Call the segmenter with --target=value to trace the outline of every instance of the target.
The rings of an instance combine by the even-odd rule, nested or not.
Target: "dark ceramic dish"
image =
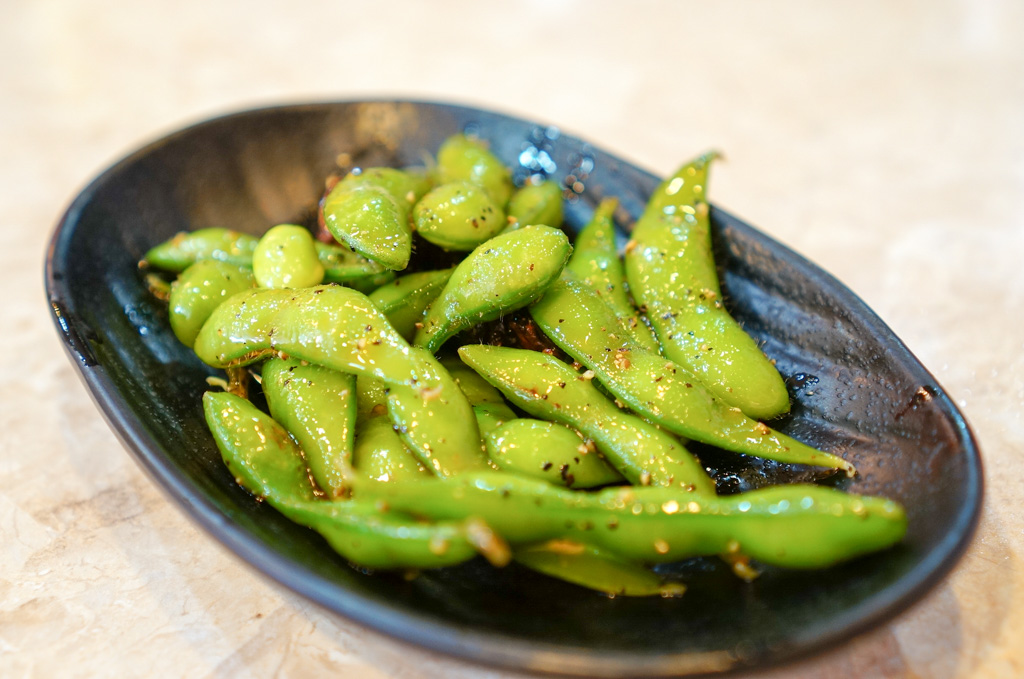
[[[696,560],[675,569],[690,587],[680,600],[608,598],[514,567],[497,570],[476,562],[407,580],[390,573],[365,574],[335,555],[317,535],[292,524],[235,485],[204,426],[200,400],[210,371],[173,337],[162,306],[148,295],[136,264],[146,249],[181,230],[217,225],[258,233],[273,224],[302,218],[315,204],[339,154],[347,153],[355,164],[416,165],[448,135],[467,128],[480,134],[520,174],[543,171],[581,190],[566,212],[569,225],[579,227],[602,196],[617,195],[625,213],[636,217],[657,179],[639,168],[552,128],[486,111],[417,102],[362,102],[292,106],[241,113],[201,123],[145,147],[108,169],[74,200],[52,238],[46,264],[48,300],[65,347],[106,418],[141,465],[201,525],[254,568],[330,610],[402,640],[475,661],[529,670],[594,676],[683,675],[772,665],[831,648],[905,610],[947,574],[967,545],[977,521],[983,488],[979,453],[967,424],[943,390],[884,324],[851,292],[812,264],[721,210],[712,211],[725,289],[735,314],[773,357],[792,388],[795,409],[778,427],[792,435],[854,461],[861,473],[848,488],[899,500],[909,513],[909,534],[898,548],[814,574],[769,569],[753,584],[740,583],[715,560]],[[702,449],[723,490],[801,478],[802,470],[777,467],[750,470]]]

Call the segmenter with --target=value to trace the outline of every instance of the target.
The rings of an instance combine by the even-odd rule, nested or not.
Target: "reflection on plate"
[[[882,322],[842,285],[797,255],[719,209],[712,213],[727,297],[738,318],[762,344],[790,383],[796,405],[779,429],[853,461],[861,473],[848,487],[855,492],[885,495],[903,503],[909,514],[909,536],[895,549],[814,574],[768,569],[754,584],[743,584],[713,558],[681,564],[690,588],[682,599],[610,599],[512,566],[498,570],[477,562],[405,579],[394,573],[360,573],[334,554],[316,534],[294,525],[235,485],[204,426],[200,401],[210,371],[172,336],[162,307],[147,294],[135,264],[147,248],[181,230],[216,225],[258,233],[274,224],[299,219],[314,206],[340,154],[359,166],[416,164],[453,132],[469,129],[490,140],[493,151],[522,174],[541,171],[569,181],[576,191],[565,213],[568,224],[579,227],[602,196],[614,195],[635,219],[657,180],[647,172],[556,129],[486,111],[440,104],[379,101],[292,106],[245,112],[198,124],[145,147],[106,171],[75,199],[53,236],[47,262],[47,292],[59,333],[99,406],[136,459],[196,521],[253,567],[326,608],[395,637],[468,659],[515,668],[592,676],[679,675],[774,664],[826,649],[905,610],[948,572],[971,538],[981,502],[981,470],[977,447],[968,426],[941,388]],[[793,477],[797,470],[771,469],[776,478]]]

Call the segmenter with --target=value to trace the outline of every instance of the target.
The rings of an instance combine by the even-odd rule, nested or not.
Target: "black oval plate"
[[[780,663],[835,645],[892,617],[920,598],[950,570],[971,539],[983,494],[979,452],[968,425],[938,384],[882,322],[852,293],[820,269],[720,209],[712,212],[725,290],[736,315],[772,356],[794,392],[794,412],[779,425],[785,432],[854,461],[861,473],[849,489],[898,499],[909,513],[909,534],[900,547],[818,573],[767,570],[754,584],[742,584],[714,560],[697,560],[681,567],[690,589],[680,600],[608,598],[512,566],[498,570],[477,562],[405,580],[396,574],[359,572],[329,550],[317,535],[293,524],[240,489],[223,466],[204,424],[200,400],[210,371],[173,337],[162,306],[148,295],[135,263],[148,248],[181,230],[218,225],[258,233],[274,224],[302,218],[314,206],[340,153],[361,165],[416,165],[449,134],[469,129],[492,141],[492,149],[521,175],[545,171],[578,189],[567,209],[567,222],[578,228],[602,196],[617,195],[624,211],[635,218],[658,179],[639,168],[554,128],[482,110],[432,103],[381,101],[290,106],[240,113],[198,124],[143,148],[107,170],[75,199],[53,235],[45,265],[48,300],[65,347],[108,421],[140,463],[192,517],[239,556],[270,577],[327,608],[397,638],[472,660],[522,669],[593,676],[682,675]],[[780,479],[795,471],[775,470]]]

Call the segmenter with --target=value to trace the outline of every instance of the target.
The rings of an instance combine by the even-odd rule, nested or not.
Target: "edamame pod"
[[[431,188],[433,183],[430,177],[420,169],[415,168],[399,169],[381,166],[362,169],[358,171],[354,170],[341,180],[348,188],[371,186],[385,190],[393,197],[407,210],[412,208]]]
[[[457,385],[430,353],[409,347],[365,295],[337,285],[293,290],[262,289],[238,294],[220,306],[204,325],[194,345],[198,357],[215,367],[246,365],[278,352],[342,372],[371,375],[389,383],[388,412],[403,438],[430,470],[445,477],[462,469],[487,468],[487,462],[470,405]]]
[[[421,384],[425,389],[431,386],[424,378],[424,370],[432,370],[433,359],[426,360],[419,354],[411,355],[409,346],[365,295],[345,287],[331,285],[300,289],[256,289],[237,294],[218,307],[201,329],[194,348],[199,358],[211,366],[220,368],[247,365],[280,352],[343,372],[371,375],[391,384]]]
[[[324,267],[324,282],[345,284],[354,287],[365,284],[369,284],[376,287],[387,282],[394,274],[379,264],[357,254],[348,248],[340,245],[315,241],[314,243],[319,261]]]
[[[563,221],[563,206],[562,189],[557,182],[550,180],[543,180],[537,181],[529,180],[513,193],[508,205],[508,221],[513,222],[508,228],[513,229],[532,224],[542,224],[554,227],[560,227]]]
[[[259,286],[266,288],[300,288],[318,285],[324,280],[324,268],[319,259],[312,234],[304,227],[286,224],[282,224],[269,229],[258,242],[252,256],[253,273]]]
[[[482,437],[509,421],[519,417],[506,403],[500,392],[455,356],[442,359],[442,364],[452,377],[466,396],[472,407]]]
[[[357,414],[357,426],[371,418],[386,414],[386,401],[389,388],[388,384],[379,379],[366,374],[356,376]]]
[[[622,322],[629,334],[639,345],[652,352],[660,352],[660,347],[652,332],[634,306],[627,291],[624,266],[617,253],[613,216],[619,202],[614,198],[606,198],[599,203],[592,218],[575,239],[573,253],[565,269],[590,287],[600,296]]]
[[[356,380],[357,408],[357,420],[353,464],[359,474],[381,482],[430,474],[400,438],[387,414],[388,384],[367,375],[360,375]]]
[[[622,482],[622,478],[578,432],[564,425],[528,418],[520,418],[509,421],[483,436],[490,459],[502,469],[546,481],[555,485],[572,488],[592,488]]]
[[[652,193],[645,208],[646,213],[657,212],[672,213],[680,209],[687,211],[687,205],[691,208],[699,202],[705,202],[708,171],[711,162],[722,157],[719,152],[712,150],[683,165],[677,172],[662,181]]]
[[[641,563],[665,563],[696,556],[740,553],[767,564],[790,568],[822,568],[894,545],[904,537],[907,525],[905,511],[892,500],[848,494],[828,487],[798,484],[772,487],[726,497],[682,495],[674,487],[612,488],[596,492],[572,491],[516,475],[482,471],[447,481],[426,480],[387,484],[362,483],[356,491],[362,498],[385,501],[391,508],[435,520],[451,520],[469,516],[479,517],[514,546],[554,539],[580,540]]]
[[[409,354],[420,356],[428,367],[422,372],[423,382],[432,386],[424,388],[419,385],[391,384],[387,400],[388,413],[401,438],[431,472],[443,478],[448,478],[462,472],[490,468],[472,410],[465,396],[449,373],[428,352],[413,347]]]
[[[518,417],[514,411],[503,403],[485,403],[472,406],[481,436],[484,437],[489,433],[506,423]]]
[[[226,299],[239,292],[252,288],[255,283],[252,271],[227,262],[210,259],[197,261],[184,270],[170,287],[169,302],[169,321],[172,329],[178,339],[187,346],[192,347],[202,326],[216,308]]]
[[[395,271],[388,270],[381,273],[352,280],[344,283],[345,286],[358,291],[366,295],[371,294],[380,287],[389,283],[396,279],[397,275]]]
[[[412,233],[408,222],[410,207],[404,195],[395,195],[391,191],[395,189],[386,182],[361,179],[359,175],[350,174],[335,185],[323,200],[323,212],[325,225],[335,239],[347,245],[356,252],[392,270],[400,270],[406,267],[411,255]]]
[[[215,260],[250,269],[252,268],[252,256],[259,239],[252,235],[218,227],[212,227],[189,232],[182,232],[150,250],[141,263],[170,271],[179,272],[198,261]],[[388,280],[380,278],[388,272],[379,264],[356,254],[348,248],[340,245],[315,242],[318,257],[325,270],[324,281],[355,286],[371,282],[375,288]]]
[[[472,406],[491,404],[505,405],[505,400],[500,391],[493,386],[485,379],[457,356],[449,356],[441,359],[441,363],[453,378]]]
[[[458,265],[439,297],[428,307],[422,326],[417,332],[413,343],[435,353],[452,335],[476,324],[497,318],[501,314],[521,308],[536,299],[561,272],[571,252],[568,240],[562,231],[547,226],[535,225],[495,237],[479,246]]]
[[[383,313],[394,328],[407,340],[411,340],[416,333],[416,324],[421,321],[426,309],[440,293],[451,276],[454,269],[449,269],[412,273],[399,277],[389,283],[378,288],[368,295],[371,301]]]
[[[467,182],[453,182],[438,186],[425,195],[413,208],[413,220],[417,233],[426,240],[447,250],[468,251],[496,235],[507,225],[505,213],[490,197],[483,187]]]
[[[461,134],[457,134],[450,137],[443,142],[437,153],[437,172],[440,183],[448,183],[456,181],[467,181],[482,186],[499,206],[505,208],[514,189],[509,169],[478,139]]]
[[[715,495],[715,486],[698,461],[674,437],[643,420],[620,409],[599,391],[589,376],[576,373],[570,366],[549,355],[527,350],[479,345],[466,345],[459,350],[460,357],[486,380],[498,388],[511,402],[531,414],[573,426],[593,441],[604,456],[631,484],[671,486],[696,494]]]
[[[769,359],[724,307],[712,250],[709,210],[705,197],[708,164],[717,155],[712,152],[683,167],[656,190],[646,211],[634,227],[625,257],[627,276],[634,299],[646,310],[666,357],[687,368],[719,399],[756,419],[769,419],[788,412],[790,405],[785,383]]]
[[[605,387],[632,410],[676,434],[732,451],[785,462],[842,469],[852,476],[855,472],[853,465],[834,455],[817,450],[768,427],[718,400],[681,366],[643,349],[628,338],[620,323],[591,289],[576,281],[562,279],[551,285],[541,300],[530,308],[531,315],[549,338],[568,354],[591,370]]]
[[[681,596],[686,588],[682,583],[665,582],[654,572],[636,563],[623,559],[608,551],[575,540],[551,540],[544,543],[516,548],[513,553],[516,561],[536,571],[613,596],[660,596],[668,598]]]
[[[500,392],[484,380],[475,372],[455,357],[442,360],[442,364],[451,375],[471,404],[481,437],[486,441],[486,434],[508,422],[519,417],[506,403]],[[492,461],[492,466],[496,467]]]
[[[482,521],[471,519],[449,522],[421,523],[399,514],[382,513],[377,505],[350,501],[338,502],[306,502],[276,507],[291,520],[318,531],[335,551],[361,567],[387,569],[405,568],[420,569],[447,567],[467,561],[480,553],[497,566],[504,566],[509,560],[509,548]]]
[[[636,596],[644,596],[664,593],[654,586],[661,581],[640,566],[615,558],[588,544],[568,555],[556,545],[546,544],[526,546],[522,559],[514,555],[515,559],[524,565],[550,576],[564,579],[584,587],[607,593],[619,593]],[[451,357],[441,361],[472,405],[481,435],[486,439],[488,434],[508,422],[517,422],[517,416],[506,403],[500,392],[460,360]],[[621,478],[612,471],[614,479]],[[558,473],[563,471],[560,463]]]
[[[352,477],[352,460],[356,411],[355,376],[315,365],[305,364],[299,360],[271,358],[262,365],[262,387],[272,417],[296,439],[306,456],[306,462],[315,481],[330,499],[347,496],[349,483]]]
[[[394,481],[431,475],[402,441],[387,416],[383,415],[367,419],[358,426],[353,457],[353,463],[358,473],[376,481]]]
[[[247,401],[231,394],[206,392],[203,402],[207,422],[226,465],[241,485],[296,523],[312,528],[324,536],[333,549],[361,566],[375,568],[428,568],[446,566],[466,561],[480,551],[500,565],[507,561],[507,547],[479,520],[425,524],[397,514],[382,514],[375,503],[346,501],[334,502],[317,500],[309,480],[301,451],[283,428]]]
[[[666,590],[654,587],[661,580],[641,567],[613,557],[587,544],[568,555],[555,544],[526,546],[522,559],[513,556],[520,563],[550,576],[564,579],[584,587],[611,594],[617,593],[632,596],[665,595]],[[517,415],[508,406],[498,390],[460,360],[452,357],[441,361],[471,402],[482,437],[508,422],[516,422]],[[678,587],[670,586],[668,591],[682,592]]]
[[[316,500],[317,495],[310,481],[305,461],[301,450],[284,428],[245,399],[226,392],[207,392],[202,396],[205,419],[225,463],[238,484],[257,497],[269,501],[273,504]]]
[[[180,272],[199,260],[211,259],[240,266],[251,267],[252,255],[258,241],[254,236],[236,231],[217,227],[210,227],[187,232],[180,232],[170,239],[150,249],[144,256],[141,264],[152,266],[169,271]]]

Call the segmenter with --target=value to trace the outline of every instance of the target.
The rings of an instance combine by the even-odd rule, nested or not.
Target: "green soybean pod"
[[[382,314],[365,295],[345,287],[330,285],[299,289],[256,289],[237,294],[218,307],[200,332],[194,347],[199,358],[213,367],[224,368],[248,365],[280,352],[296,358],[344,372],[370,375],[388,382],[432,388],[429,377],[439,366],[433,357],[411,352],[408,344],[390,325]]]
[[[398,513],[382,513],[375,502],[318,500],[309,478],[301,450],[282,427],[246,400],[229,393],[207,392],[203,398],[204,415],[224,462],[239,484],[293,521],[318,531],[337,552],[361,566],[373,568],[431,568],[451,565],[471,559],[479,551],[498,566],[507,562],[508,547],[480,520],[424,523]]]
[[[507,404],[501,393],[458,359],[453,357],[441,360],[443,364],[470,402],[482,438],[486,443],[486,435],[490,432],[518,416]]]
[[[446,477],[461,470],[489,467],[471,408],[463,393],[431,353],[409,346],[365,295],[341,286],[323,286],[294,290],[258,290],[237,294],[219,307],[199,332],[194,349],[201,360],[215,367],[233,367],[251,364],[278,352],[340,371],[373,376],[389,383],[388,412],[407,444],[433,472]]]
[[[423,475],[431,475],[428,469],[421,464],[414,453],[403,442],[387,414],[388,385],[382,381],[367,375],[360,375],[356,380],[357,418],[353,459],[353,465],[360,475],[379,481],[398,480]]]
[[[574,540],[551,540],[543,543],[514,548],[513,555],[515,561],[541,573],[578,585],[601,592],[611,597],[620,596],[638,597],[659,596],[666,598],[680,597],[687,588],[681,583],[664,581],[654,572],[634,562],[622,558],[607,550]]]
[[[482,437],[486,437],[488,433],[493,431],[507,422],[515,419],[518,417],[515,412],[504,403],[484,403],[472,406],[475,418]]]
[[[337,241],[347,244],[356,252],[391,270],[402,270],[407,266],[411,253],[412,236],[409,221],[411,208],[430,187],[430,180],[425,174],[384,167],[374,167],[350,173],[330,189],[322,204],[324,224]]]
[[[460,356],[485,379],[499,389],[513,403],[532,415],[571,426],[590,438],[609,462],[632,483],[643,485],[671,486],[695,494],[715,495],[715,486],[698,460],[689,453],[681,442],[667,432],[621,409],[600,391],[592,382],[592,373],[578,374],[570,365],[543,353],[514,348],[477,345],[466,345],[459,350]]]
[[[462,330],[520,308],[535,300],[560,274],[572,250],[563,231],[542,225],[535,225],[494,237],[479,246],[457,266],[441,294],[428,308],[421,327],[416,333],[413,344],[435,352],[451,337]]]
[[[421,322],[427,308],[440,293],[451,276],[454,268],[441,270],[417,272],[398,277],[394,280],[376,289],[367,296],[387,318],[396,331],[407,340],[411,340],[415,335],[417,323]]]
[[[371,185],[349,185],[343,180],[330,191],[324,200],[323,207],[325,225],[335,239],[367,258],[379,263],[387,269],[400,270],[407,266],[411,255],[412,235],[408,220],[409,210],[402,199],[397,199],[384,188]]]
[[[442,362],[471,402],[481,434],[487,443],[493,461],[508,471],[538,475],[561,486],[571,481],[577,487],[600,485],[621,481],[622,477],[599,458],[597,453],[571,430],[551,423],[534,420],[518,420],[516,414],[506,404],[499,391],[461,361],[450,357]],[[533,545],[516,550],[513,557],[519,563],[544,574],[612,595],[641,596],[659,595],[669,596],[682,594],[682,587],[671,583],[663,584],[660,578],[641,566],[626,561],[590,545],[575,543],[567,550],[567,542]],[[510,457],[495,450],[489,434],[503,428],[507,422],[509,426],[546,429],[550,427],[561,429],[554,437],[561,440],[562,455],[555,457],[551,437],[533,437],[527,441],[518,436],[519,449]],[[497,441],[502,449],[511,441],[507,431]],[[547,454],[547,460],[536,459]],[[553,463],[559,457],[565,462]]]
[[[619,594],[633,596],[644,596],[675,591],[680,594],[678,587],[670,585],[667,590],[659,588],[660,579],[642,567],[611,556],[588,544],[568,555],[559,545],[546,543],[523,548],[521,557],[513,555],[519,563],[539,572],[608,594]],[[472,405],[481,435],[486,439],[488,434],[508,422],[515,421],[518,416],[506,403],[500,392],[471,368],[455,357],[448,357],[441,361]]]
[[[317,531],[334,550],[357,565],[366,568],[393,569],[425,569],[445,567],[462,563],[480,554],[497,566],[504,566],[508,560],[508,546],[481,521],[474,519],[446,522],[424,523],[402,513],[382,513],[376,504],[350,501],[333,502],[299,502],[280,504],[277,508],[291,520]]]
[[[649,351],[660,352],[660,346],[629,296],[624,265],[618,254],[615,239],[615,229],[613,216],[618,204],[616,198],[606,198],[599,203],[592,218],[575,239],[573,254],[566,266],[566,271],[574,275],[596,292],[622,322],[626,330],[635,341]]]
[[[499,404],[503,405],[506,403],[500,391],[493,386],[472,368],[461,360],[458,356],[448,356],[440,359],[441,363],[453,378],[472,406],[488,404]]]
[[[273,502],[310,501],[318,498],[309,478],[307,467],[301,450],[282,426],[245,399],[227,392],[206,392],[203,397],[205,420],[226,465],[238,484],[257,497]]]
[[[212,260],[221,261],[248,269],[252,269],[252,256],[259,239],[248,234],[217,227],[213,227],[179,234],[149,251],[141,263],[167,270],[180,272],[197,261]],[[379,264],[363,257],[342,245],[317,242],[314,243],[319,259],[324,268],[324,281],[344,284],[354,287],[370,283],[372,289],[386,282],[388,271]]]
[[[339,498],[347,495],[352,476],[352,460],[356,411],[355,376],[293,359],[272,358],[264,363],[262,369],[262,386],[272,417],[294,437],[304,452],[307,464],[314,479],[328,497]]]
[[[252,288],[255,283],[252,271],[220,260],[208,259],[195,262],[183,271],[170,288],[169,303],[169,319],[171,327],[177,338],[187,346],[192,347],[202,326],[222,302],[236,293]]]
[[[324,267],[320,260],[312,234],[305,228],[297,225],[283,224],[271,228],[260,239],[252,255],[252,263],[253,273],[259,286],[266,288],[301,288],[319,285],[324,279]]]
[[[671,176],[663,180],[652,193],[645,208],[645,213],[659,212],[664,213],[672,213],[681,209],[687,211],[698,203],[706,201],[708,174],[708,170],[711,162],[722,157],[719,152],[712,150],[701,155],[681,167]]]
[[[387,402],[388,414],[402,439],[424,465],[437,476],[448,478],[464,472],[489,468],[474,414],[465,396],[450,374],[426,351],[412,347],[410,354],[421,358],[428,367],[424,373],[424,387],[403,384],[391,384]]]
[[[458,134],[450,137],[442,143],[437,155],[437,172],[440,184],[456,181],[467,181],[482,186],[499,206],[503,208],[507,204],[514,189],[510,171],[487,147],[481,140],[462,134]]]
[[[606,389],[635,412],[675,434],[736,452],[789,463],[812,465],[843,470],[851,477],[856,473],[854,466],[837,455],[818,450],[771,428],[718,399],[686,368],[639,346],[628,337],[617,318],[591,289],[576,281],[563,279],[550,286],[541,300],[530,308],[531,315],[547,336],[569,355],[587,367]]]
[[[489,456],[500,468],[543,480],[556,485],[572,488],[590,488],[623,482],[622,476],[606,463],[596,451],[577,431],[560,424],[528,418],[520,418],[509,421],[485,435],[484,439]]]
[[[829,487],[801,484],[770,487],[731,496],[685,496],[673,487],[627,487],[588,492],[560,488],[544,482],[501,472],[477,472],[442,482],[432,479],[386,484],[365,483],[357,489],[363,499],[385,501],[393,510],[413,512],[430,520],[455,520],[469,516],[479,517],[514,547],[554,539],[579,540],[641,563],[666,563],[696,556],[743,555],[767,564],[790,568],[823,568],[897,544],[906,535],[907,517],[900,504],[883,498],[849,494]]]
[[[199,260],[212,259],[240,266],[251,267],[252,254],[259,239],[251,235],[220,227],[209,227],[187,232],[180,232],[170,239],[152,248],[145,254],[141,263],[169,271],[180,272]]]
[[[353,464],[359,474],[377,481],[395,481],[422,476],[431,476],[429,470],[422,465],[401,439],[387,416],[377,416],[370,418],[358,425],[353,458]]]
[[[505,213],[491,198],[483,187],[467,182],[453,182],[440,185],[429,192],[413,208],[413,220],[417,233],[426,240],[447,250],[468,251],[499,233],[507,224]]]
[[[389,387],[387,383],[370,375],[360,374],[356,378],[357,414],[357,425],[373,417],[377,417],[386,413],[386,404]]]
[[[560,227],[564,219],[563,208],[562,188],[557,182],[547,179],[536,181],[531,179],[513,193],[508,206],[508,212],[509,222],[515,222],[509,228],[518,228],[532,224],[542,224],[553,227]]]
[[[452,377],[471,405],[482,437],[508,421],[516,419],[518,415],[509,407],[499,391],[485,380],[476,372],[455,356],[441,359],[442,364]]]
[[[674,591],[681,593],[678,587],[670,586],[668,590],[660,588],[660,579],[641,566],[600,551],[591,545],[585,545],[568,553],[559,545],[547,544],[523,547],[513,558],[526,567],[539,571],[548,576],[612,595],[646,596]],[[487,435],[508,422],[515,422],[518,416],[508,407],[500,391],[490,384],[458,358],[451,356],[441,360],[441,364],[452,376],[472,405],[480,435],[487,441]],[[613,478],[622,480],[615,472],[611,471]],[[557,473],[562,473],[561,464]]]
[[[417,203],[432,187],[432,180],[426,173],[415,168],[400,169],[380,166],[367,168],[352,172],[341,180],[346,187],[353,188],[359,186],[373,186],[384,190],[396,199],[407,210]]]
[[[356,253],[347,247],[336,243],[325,243],[316,240],[314,243],[319,260],[324,268],[324,282],[344,284],[357,284],[367,280],[382,280],[375,285],[380,285],[387,282],[379,277],[391,274],[390,270],[386,270],[383,266]]]
[[[374,274],[348,281],[343,284],[366,295],[371,294],[379,288],[390,283],[396,279],[397,275],[396,271],[391,270],[387,270],[378,274]]]
[[[665,356],[691,370],[716,397],[756,419],[769,419],[786,413],[790,406],[789,395],[782,377],[757,344],[735,320],[724,306],[713,254],[709,207],[706,201],[708,166],[717,154],[709,153],[684,166],[655,190],[645,211],[634,227],[625,257],[627,277],[634,297],[647,311]]]

